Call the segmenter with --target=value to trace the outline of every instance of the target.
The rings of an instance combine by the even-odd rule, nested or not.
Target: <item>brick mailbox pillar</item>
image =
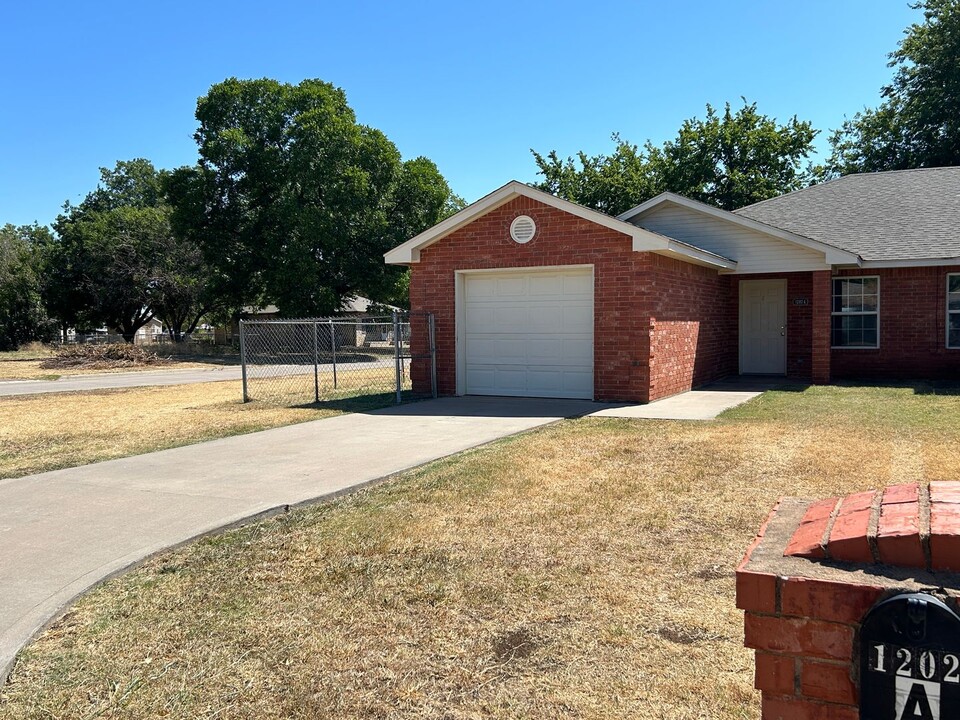
[[[931,482],[929,487],[911,484],[818,501],[784,498],[774,507],[736,572],[737,607],[745,611],[745,645],[755,650],[755,686],[762,691],[763,720],[848,720],[880,718],[960,718],[960,708],[952,707],[960,692],[960,649],[951,638],[959,637],[960,559],[960,482]],[[891,639],[872,635],[885,612],[890,633],[900,633]]]

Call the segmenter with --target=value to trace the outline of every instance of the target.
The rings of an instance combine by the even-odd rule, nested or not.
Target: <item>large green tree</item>
[[[9,224],[0,227],[0,350],[14,350],[24,343],[36,340],[49,340],[56,326],[49,321],[42,305],[40,293],[40,281],[37,266],[38,249],[52,237],[48,229],[37,225],[16,227]]]
[[[543,181],[538,185],[544,190],[606,213],[616,215],[664,191],[671,191],[729,210],[773,197],[802,187],[810,182],[811,174],[805,162],[814,148],[812,144],[817,132],[810,123],[793,118],[783,124],[758,112],[756,104],[745,102],[736,112],[727,103],[722,113],[707,105],[705,118],[692,118],[684,121],[676,138],[657,146],[649,141],[641,148],[614,135],[615,150],[610,154],[590,156],[583,152],[562,161],[555,151],[545,155],[532,151]]]
[[[925,0],[910,7],[923,11],[923,21],[909,26],[897,49],[890,54],[889,66],[896,69],[892,82],[881,89],[882,102],[877,108],[864,110],[845,122],[831,137],[833,152],[827,163],[827,171],[834,175],[861,172],[960,165],[960,0]]]
[[[434,164],[424,157],[403,162],[397,149],[381,131],[358,123],[342,90],[320,80],[306,80],[295,86],[271,80],[228,80],[213,86],[197,103],[199,167],[178,169],[170,183],[175,225],[202,245],[217,290],[234,305],[275,303],[288,316],[324,315],[336,311],[347,296],[360,293],[379,300],[392,297],[402,272],[383,263],[382,253],[437,222],[449,206],[452,192]]]
[[[160,317],[169,328],[174,339],[179,340],[183,333],[191,331],[207,308],[206,270],[200,258],[200,251],[189,239],[177,236],[171,225],[171,208],[166,200],[167,172],[157,170],[147,159],[118,162],[114,169],[102,168],[100,185],[77,206],[67,205],[55,224],[57,236],[43,252],[46,281],[45,296],[49,310],[68,325],[86,325],[105,324],[119,330],[125,340],[131,343],[138,329],[155,317]]]

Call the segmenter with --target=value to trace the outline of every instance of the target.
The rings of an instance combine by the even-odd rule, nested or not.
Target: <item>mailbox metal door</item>
[[[960,617],[937,597],[922,593],[907,593],[886,599],[870,610],[862,622],[860,638],[860,720],[952,720],[960,717]]]

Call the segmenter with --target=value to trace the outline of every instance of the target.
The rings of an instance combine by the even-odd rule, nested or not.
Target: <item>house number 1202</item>
[[[960,684],[960,659],[956,654],[939,652],[930,650],[920,650],[894,646],[889,644],[874,644],[868,667],[871,671],[922,680]]]

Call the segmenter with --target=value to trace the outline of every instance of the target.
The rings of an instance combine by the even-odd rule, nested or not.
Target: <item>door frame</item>
[[[781,374],[786,376],[787,372],[788,327],[788,284],[786,278],[765,278],[761,279],[741,279],[739,283],[738,312],[738,374],[749,374],[755,375],[767,373],[745,373],[743,369],[745,352],[744,341],[744,299],[745,283],[761,283],[778,284],[782,287],[784,328],[783,335],[783,367],[781,372],[772,374]]]
[[[572,264],[570,265],[536,266],[517,266],[470,269],[459,269],[454,271],[455,295],[455,355],[456,377],[456,395],[461,396],[466,394],[466,373],[465,352],[466,348],[465,317],[466,304],[465,293],[466,275],[492,274],[552,272],[572,270],[590,270],[593,296],[594,321],[593,326],[594,372],[594,397],[596,393],[596,288],[595,266],[591,264]]]

